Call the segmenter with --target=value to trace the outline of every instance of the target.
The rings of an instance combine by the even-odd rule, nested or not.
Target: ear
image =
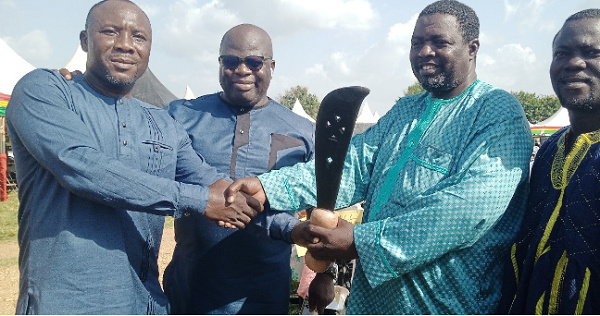
[[[475,58],[478,52],[479,46],[480,48],[480,43],[478,38],[475,38],[469,42],[469,54],[474,58]]]
[[[270,67],[271,73],[274,72],[275,66],[276,64],[275,60],[271,60]]]
[[[80,39],[80,44],[83,51],[87,53],[88,51],[88,38],[87,33],[84,29],[83,31],[81,31],[79,35]]]

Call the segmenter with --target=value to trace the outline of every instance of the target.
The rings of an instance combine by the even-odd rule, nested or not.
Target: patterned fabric
[[[171,312],[178,314],[287,314],[289,310],[291,231],[298,219],[289,214],[265,209],[244,230],[235,230],[219,227],[202,216],[192,215],[175,220],[175,231],[177,243],[172,260],[165,271],[164,288],[171,304]],[[236,109],[224,103],[216,93],[191,100],[176,100],[167,107],[168,112],[185,127],[191,138],[194,149],[203,155],[208,163],[220,172],[236,177],[255,176],[271,169],[311,160],[314,155],[314,125],[273,100],[265,106],[251,110],[247,108]]]
[[[507,92],[477,80],[473,85],[459,96],[449,100],[432,99],[427,92],[403,98],[376,124],[352,139],[348,152],[336,209],[365,200],[363,223],[354,227],[354,237],[359,256],[348,305],[348,314],[483,314],[495,311],[500,294],[501,261],[507,254],[525,209],[529,161],[533,144],[527,121],[519,102]],[[296,210],[316,203],[314,163],[306,163],[259,176],[273,209]]]
[[[15,87],[7,111],[8,130],[14,151],[19,185],[19,247],[20,288],[16,314],[168,314],[168,301],[159,284],[157,259],[166,215],[181,216],[184,212],[203,214],[208,198],[208,185],[225,176],[206,164],[194,151],[186,132],[163,110],[133,98],[112,98],[101,95],[90,87],[80,75],[67,82],[57,71],[38,69],[24,76]],[[202,184],[201,186],[174,181]]]
[[[565,140],[570,128],[567,127],[552,135],[540,148],[532,170],[530,199],[525,219],[517,241],[513,246],[511,264],[506,267],[505,283],[499,311],[503,313],[528,314],[600,314],[600,256],[600,191],[598,187],[600,179],[600,130],[578,136],[572,148],[566,155]]]

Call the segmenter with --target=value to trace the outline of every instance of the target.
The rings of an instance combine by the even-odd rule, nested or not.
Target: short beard
[[[585,112],[589,112],[600,109],[600,100],[592,95],[588,97],[584,98],[576,98],[566,99],[561,96],[558,97],[561,105],[569,110],[581,111]]]
[[[459,86],[459,83],[451,76],[439,75],[435,77],[425,78],[420,78],[419,82],[424,89],[429,92],[433,94],[443,94],[452,90]]]
[[[119,80],[107,73],[105,77],[105,78],[112,86],[119,87],[126,87],[130,86],[134,84],[136,80],[137,74],[131,78],[127,80]]]

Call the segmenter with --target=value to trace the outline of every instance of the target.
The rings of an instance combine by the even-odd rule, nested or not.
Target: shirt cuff
[[[383,221],[376,221],[354,226],[354,234],[355,244],[364,273],[371,287],[375,287],[387,281],[398,277],[397,273],[392,268],[385,254],[386,250],[381,245],[381,238],[383,230],[381,226],[386,223]]]
[[[191,185],[193,184],[180,183],[180,195],[178,200],[178,204],[174,212],[173,218],[179,218],[183,216],[188,216],[192,213],[196,213],[202,215],[204,215],[208,203],[209,195],[209,186]]]
[[[290,186],[287,180],[287,177],[276,171],[272,171],[258,176],[261,183],[266,194],[268,202],[269,202],[271,209],[293,213],[300,211],[298,202],[294,199],[294,195]]]

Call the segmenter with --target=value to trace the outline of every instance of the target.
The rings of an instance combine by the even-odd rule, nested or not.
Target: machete
[[[370,91],[364,87],[354,86],[334,90],[327,94],[321,103],[316,122],[315,139],[315,165],[317,196],[317,207],[333,211],[340,184],[346,154],[353,132],[361,104]]]
[[[333,212],[339,189],[346,155],[361,105],[364,99],[370,92],[368,88],[357,86],[351,86],[334,90],[327,94],[321,103],[316,122],[315,139],[315,168],[317,195],[317,208],[313,210],[310,219],[312,224],[334,229],[337,225],[337,215]],[[323,272],[329,265],[330,261],[316,260],[308,252],[304,258],[307,266],[316,272]]]

